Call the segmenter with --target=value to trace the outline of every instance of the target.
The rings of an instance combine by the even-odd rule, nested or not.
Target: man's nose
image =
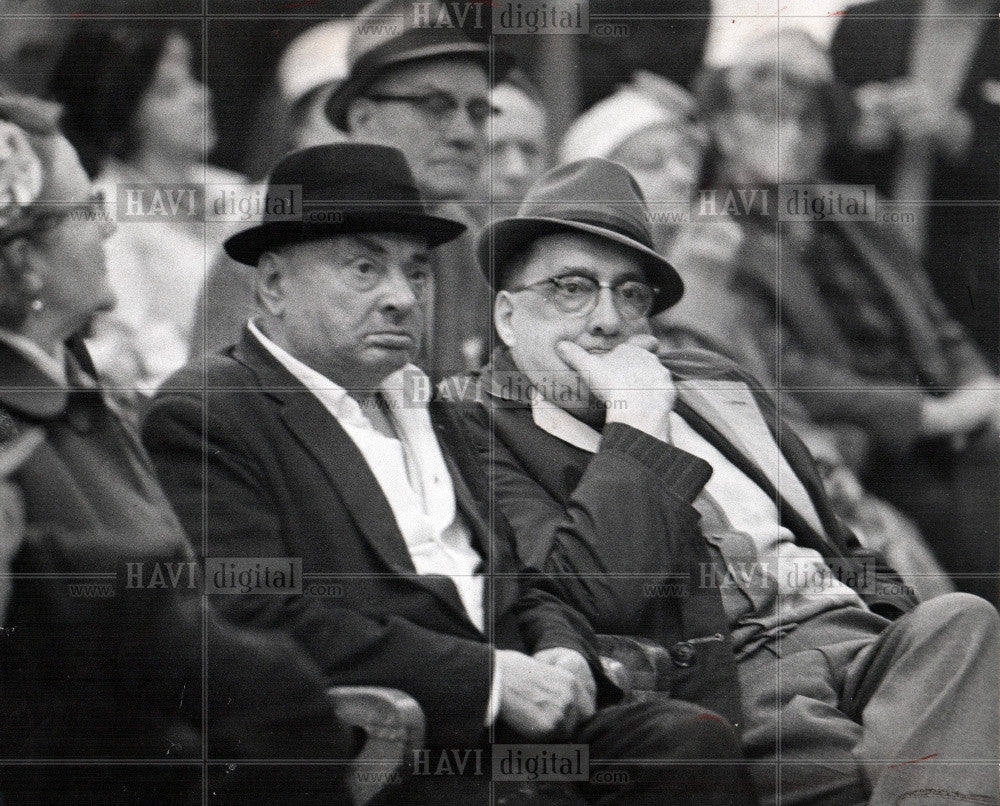
[[[501,150],[500,158],[496,167],[499,175],[504,178],[516,181],[522,181],[528,177],[530,170],[528,160],[522,149],[516,146],[512,146]]]
[[[409,281],[401,269],[396,268],[391,270],[382,287],[379,302],[382,309],[388,311],[394,311],[405,314],[409,313],[414,309],[418,302],[417,296]]]
[[[622,318],[614,302],[613,293],[610,288],[600,288],[598,292],[598,298],[596,306],[588,318],[588,329],[592,334],[615,335],[621,331],[623,324]]]
[[[446,136],[449,141],[467,148],[473,147],[480,141],[485,141],[485,127],[473,121],[465,105],[461,105],[455,111],[448,124],[446,131]]]

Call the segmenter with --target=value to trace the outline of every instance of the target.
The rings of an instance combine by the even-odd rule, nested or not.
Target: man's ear
[[[287,258],[272,252],[265,252],[258,261],[258,277],[256,290],[259,303],[272,316],[280,318],[284,314],[288,283],[288,263]]]
[[[513,313],[513,307],[510,294],[506,291],[500,290],[497,295],[494,305],[494,324],[498,335],[507,347],[512,347],[516,341],[511,321]]]

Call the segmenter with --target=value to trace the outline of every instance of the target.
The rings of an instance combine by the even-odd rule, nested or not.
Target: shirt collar
[[[519,407],[530,407],[533,420],[540,429],[573,446],[591,453],[596,453],[600,443],[601,433],[539,394],[531,394],[532,383],[517,367],[508,349],[499,346],[494,350],[489,363],[482,371],[482,381],[487,392],[494,397]]]
[[[307,365],[276,344],[263,333],[254,321],[249,320],[248,330],[268,352],[308,389],[315,394],[339,421],[361,428],[373,428],[372,423],[364,413],[359,403],[341,386]],[[397,415],[405,409],[413,407],[423,399],[409,392],[429,387],[429,381],[424,372],[414,365],[409,364],[385,378],[380,385],[380,392],[392,412]],[[421,404],[426,407],[426,400]]]
[[[532,397],[531,406],[533,420],[539,428],[557,438],[589,453],[596,453],[600,445],[601,433],[540,395]]]

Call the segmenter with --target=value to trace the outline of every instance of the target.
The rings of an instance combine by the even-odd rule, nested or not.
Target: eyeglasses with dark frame
[[[443,90],[435,90],[422,93],[401,94],[379,93],[370,93],[364,96],[375,102],[395,102],[411,104],[442,128],[451,123],[460,106],[459,100],[452,94]],[[489,102],[486,97],[474,97],[465,102],[465,110],[471,122],[477,127],[484,126],[489,118],[499,113],[499,109]]]
[[[577,317],[589,315],[597,306],[601,289],[606,288],[611,290],[615,308],[624,319],[633,320],[648,317],[660,289],[645,282],[633,279],[626,279],[612,283],[577,274],[567,274],[507,289],[512,293],[530,290],[541,295],[563,313]]]

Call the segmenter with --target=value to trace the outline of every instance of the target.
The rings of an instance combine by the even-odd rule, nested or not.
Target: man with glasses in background
[[[492,71],[490,47],[470,41],[458,27],[450,27],[446,10],[441,4],[379,0],[365,7],[356,20],[350,50],[351,74],[330,96],[325,110],[330,121],[356,141],[394,146],[405,153],[422,194],[435,214],[461,222],[474,232],[476,219],[461,205],[471,201],[485,157],[490,118],[496,112],[489,98],[491,80],[505,73],[511,58],[494,50]],[[471,237],[467,234],[439,250],[432,288],[428,295],[421,365],[434,380],[478,367],[485,358],[489,338],[490,292],[475,268]]]
[[[835,517],[807,448],[779,417],[775,403],[756,382],[727,360],[702,350],[667,352],[651,334],[649,317],[665,311],[683,296],[678,272],[654,251],[648,209],[636,181],[623,167],[599,158],[558,166],[532,188],[515,216],[492,222],[479,237],[477,257],[496,288],[494,322],[501,344],[482,373],[442,383],[491,478],[496,512],[512,525],[521,562],[537,570],[602,633],[626,634],[667,648],[670,697],[698,703],[738,725],[760,803],[811,804],[994,802],[997,794],[997,614],[984,599],[963,593],[946,594],[918,605],[900,580]]]

